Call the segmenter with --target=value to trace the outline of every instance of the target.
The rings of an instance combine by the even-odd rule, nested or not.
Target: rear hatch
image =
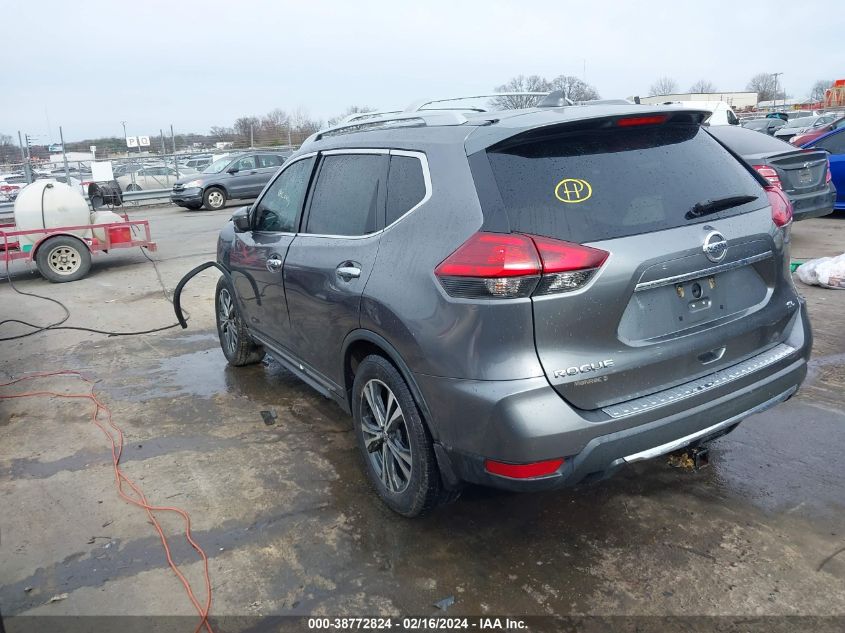
[[[590,246],[609,255],[585,283],[532,297],[536,350],[547,378],[559,394],[578,409],[595,409],[659,391],[713,372],[757,354],[781,341],[791,313],[776,294],[785,292],[782,232],[774,226],[766,190],[755,175],[698,125],[658,115],[625,117],[540,128],[521,133],[487,148],[486,155],[498,195],[493,206],[505,209],[510,231]],[[489,190],[481,201],[491,207]]]
[[[819,150],[811,151],[802,149],[768,158],[768,164],[778,170],[782,188],[790,195],[800,195],[820,191],[826,188],[826,180],[828,160],[826,152]]]

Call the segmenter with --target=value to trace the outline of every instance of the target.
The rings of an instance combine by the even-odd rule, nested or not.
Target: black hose
[[[228,270],[216,261],[208,261],[194,268],[184,275],[177,285],[173,293],[172,302],[178,323],[183,329],[187,329],[187,321],[184,317],[181,307],[181,293],[187,282],[200,272],[211,267],[215,267],[219,269],[227,280],[231,282],[231,276]]]

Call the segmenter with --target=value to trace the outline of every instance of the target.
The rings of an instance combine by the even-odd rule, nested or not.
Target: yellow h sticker
[[[580,179],[567,178],[560,181],[555,188],[555,197],[562,202],[569,203],[578,203],[583,202],[590,198],[592,194],[592,187],[586,180]]]

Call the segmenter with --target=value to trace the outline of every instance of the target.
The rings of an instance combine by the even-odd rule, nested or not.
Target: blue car
[[[834,209],[838,211],[845,211],[845,127],[825,134],[801,146],[803,148],[823,149],[829,152],[830,175],[837,192]]]

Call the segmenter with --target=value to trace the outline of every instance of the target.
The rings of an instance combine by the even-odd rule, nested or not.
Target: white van
[[[708,110],[712,112],[711,116],[704,123],[714,126],[719,125],[739,125],[739,120],[729,105],[723,101],[668,101],[663,104],[670,104],[702,110]]]

